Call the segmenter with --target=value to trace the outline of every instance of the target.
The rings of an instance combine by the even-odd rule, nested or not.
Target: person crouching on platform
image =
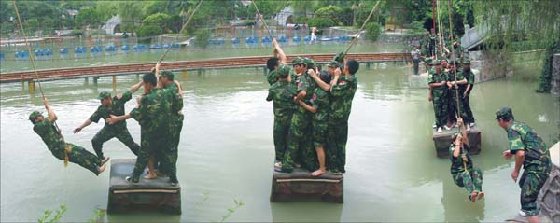
[[[319,165],[319,168],[312,173],[313,176],[319,176],[326,173],[326,160],[325,149],[327,141],[328,125],[328,118],[330,109],[329,94],[330,93],[317,86],[314,90],[310,106],[303,101],[299,101],[299,105],[311,112],[314,113],[312,123],[313,141]],[[308,74],[317,81],[321,81],[325,84],[330,83],[331,77],[326,71],[317,74],[318,70],[309,70]],[[318,77],[321,80],[317,80]]]
[[[98,175],[104,172],[107,159],[101,160],[95,155],[82,147],[65,142],[61,133],[55,124],[57,116],[49,105],[48,100],[44,97],[43,102],[48,113],[48,117],[46,119],[39,111],[35,111],[30,114],[29,119],[34,125],[33,131],[38,134],[51,152],[53,156],[60,160],[64,160],[65,167],[68,161],[75,163],[87,169],[96,175]]]
[[[468,151],[469,145],[466,128],[464,126],[462,118],[458,118],[457,121],[460,131],[453,136],[453,144],[450,146],[451,172],[453,179],[456,185],[462,188],[465,188],[469,194],[469,199],[472,203],[484,197],[484,192],[482,192],[483,176],[482,172],[480,169],[473,167],[473,163]]]

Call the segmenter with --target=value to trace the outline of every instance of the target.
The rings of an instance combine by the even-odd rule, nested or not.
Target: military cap
[[[345,56],[344,52],[340,52],[338,53],[333,57],[333,61],[335,61],[339,63],[343,63],[344,58]]]
[[[34,111],[30,114],[29,119],[29,120],[34,121],[37,117],[42,116],[42,113],[38,111]]]
[[[106,91],[103,91],[99,93],[98,99],[104,99],[108,97],[111,97],[111,93],[110,93]]]
[[[335,68],[340,67],[340,63],[336,61],[332,61],[328,63],[328,67],[334,67]]]
[[[173,72],[169,71],[162,71],[160,75],[162,76],[160,77],[166,77],[170,79],[171,80],[173,80],[175,75],[174,74]]]
[[[513,119],[513,116],[512,111],[510,107],[505,106],[497,110],[496,115],[496,119],[504,118],[505,119]]]
[[[306,58],[303,59],[303,63],[306,64],[307,67],[310,68],[314,68],[315,66],[315,61],[311,59],[306,57]]]
[[[275,76],[280,78],[284,78],[288,76],[290,71],[290,68],[287,66],[283,64],[281,65],[280,65],[276,71]]]
[[[300,64],[304,64],[303,58],[299,57],[296,57],[292,62],[293,65]]]
[[[470,60],[468,59],[464,59],[462,62],[462,64],[470,64]]]

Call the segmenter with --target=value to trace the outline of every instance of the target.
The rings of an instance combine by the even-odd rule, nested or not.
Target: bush
[[[158,26],[154,24],[144,24],[146,25],[142,25],[137,31],[137,36],[142,37],[152,36],[159,35],[163,33],[162,27]]]
[[[202,48],[206,48],[208,46],[210,37],[211,37],[211,31],[207,29],[199,29],[195,34],[195,42],[194,40],[195,46]]]
[[[378,39],[381,34],[381,26],[379,23],[375,22],[370,22],[366,27],[366,31],[367,35],[366,38],[370,40],[375,41]]]
[[[335,21],[331,20],[333,19],[325,18],[313,18],[308,20],[308,26],[311,27],[316,27],[319,29],[334,26],[336,25]]]

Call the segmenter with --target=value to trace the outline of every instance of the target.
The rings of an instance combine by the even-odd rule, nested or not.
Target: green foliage
[[[234,213],[241,207],[244,206],[244,202],[243,201],[239,201],[235,199],[234,200],[234,206],[230,208],[227,209],[228,213],[227,211],[226,215],[222,216],[222,218],[220,222],[224,222]]]
[[[334,23],[334,25],[341,25],[341,21],[342,21],[341,17],[343,12],[342,8],[335,6],[328,6],[326,7],[322,7],[316,10],[315,13],[315,18],[328,19]]]
[[[96,209],[92,217],[90,218],[88,222],[92,223],[96,223],[105,222],[103,221],[106,215],[106,210]]]
[[[369,22],[366,26],[366,34],[367,32],[366,38],[370,40],[375,41],[378,39],[381,34],[381,26],[379,23],[375,22]]]
[[[55,211],[54,212],[50,210],[45,210],[41,218],[38,219],[38,222],[41,223],[58,223],[67,209],[65,205],[63,204],[61,204],[59,208]]]
[[[143,2],[126,1],[118,2],[118,13],[121,19],[121,31],[125,32],[134,33],[135,29],[140,25],[141,20],[144,16],[145,13],[142,6]]]
[[[99,25],[103,22],[101,20],[100,22],[100,17],[97,13],[99,12],[94,8],[84,8],[86,9],[81,9],[76,17],[76,22],[78,26],[80,26],[95,25],[93,26]]]
[[[312,18],[307,21],[309,27],[317,27],[318,29],[335,26],[337,25],[335,21],[329,18]]]
[[[195,46],[202,48],[206,48],[208,46],[210,37],[211,37],[211,31],[207,29],[199,29],[195,34]]]

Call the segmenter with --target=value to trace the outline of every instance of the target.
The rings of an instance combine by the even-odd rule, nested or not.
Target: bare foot
[[[143,177],[146,179],[154,179],[158,177],[158,175],[154,173],[155,174],[149,173]]]
[[[477,196],[477,200],[480,200],[484,198],[484,192],[480,191],[482,192],[479,192]]]
[[[469,198],[471,202],[475,202],[478,194],[478,191],[473,191],[470,196]]]
[[[102,166],[98,167],[98,174],[100,174],[104,172],[106,168],[106,166],[104,165],[100,165]]]
[[[322,169],[319,169],[315,171],[312,173],[312,176],[318,176],[322,175],[326,173],[326,171]]]

